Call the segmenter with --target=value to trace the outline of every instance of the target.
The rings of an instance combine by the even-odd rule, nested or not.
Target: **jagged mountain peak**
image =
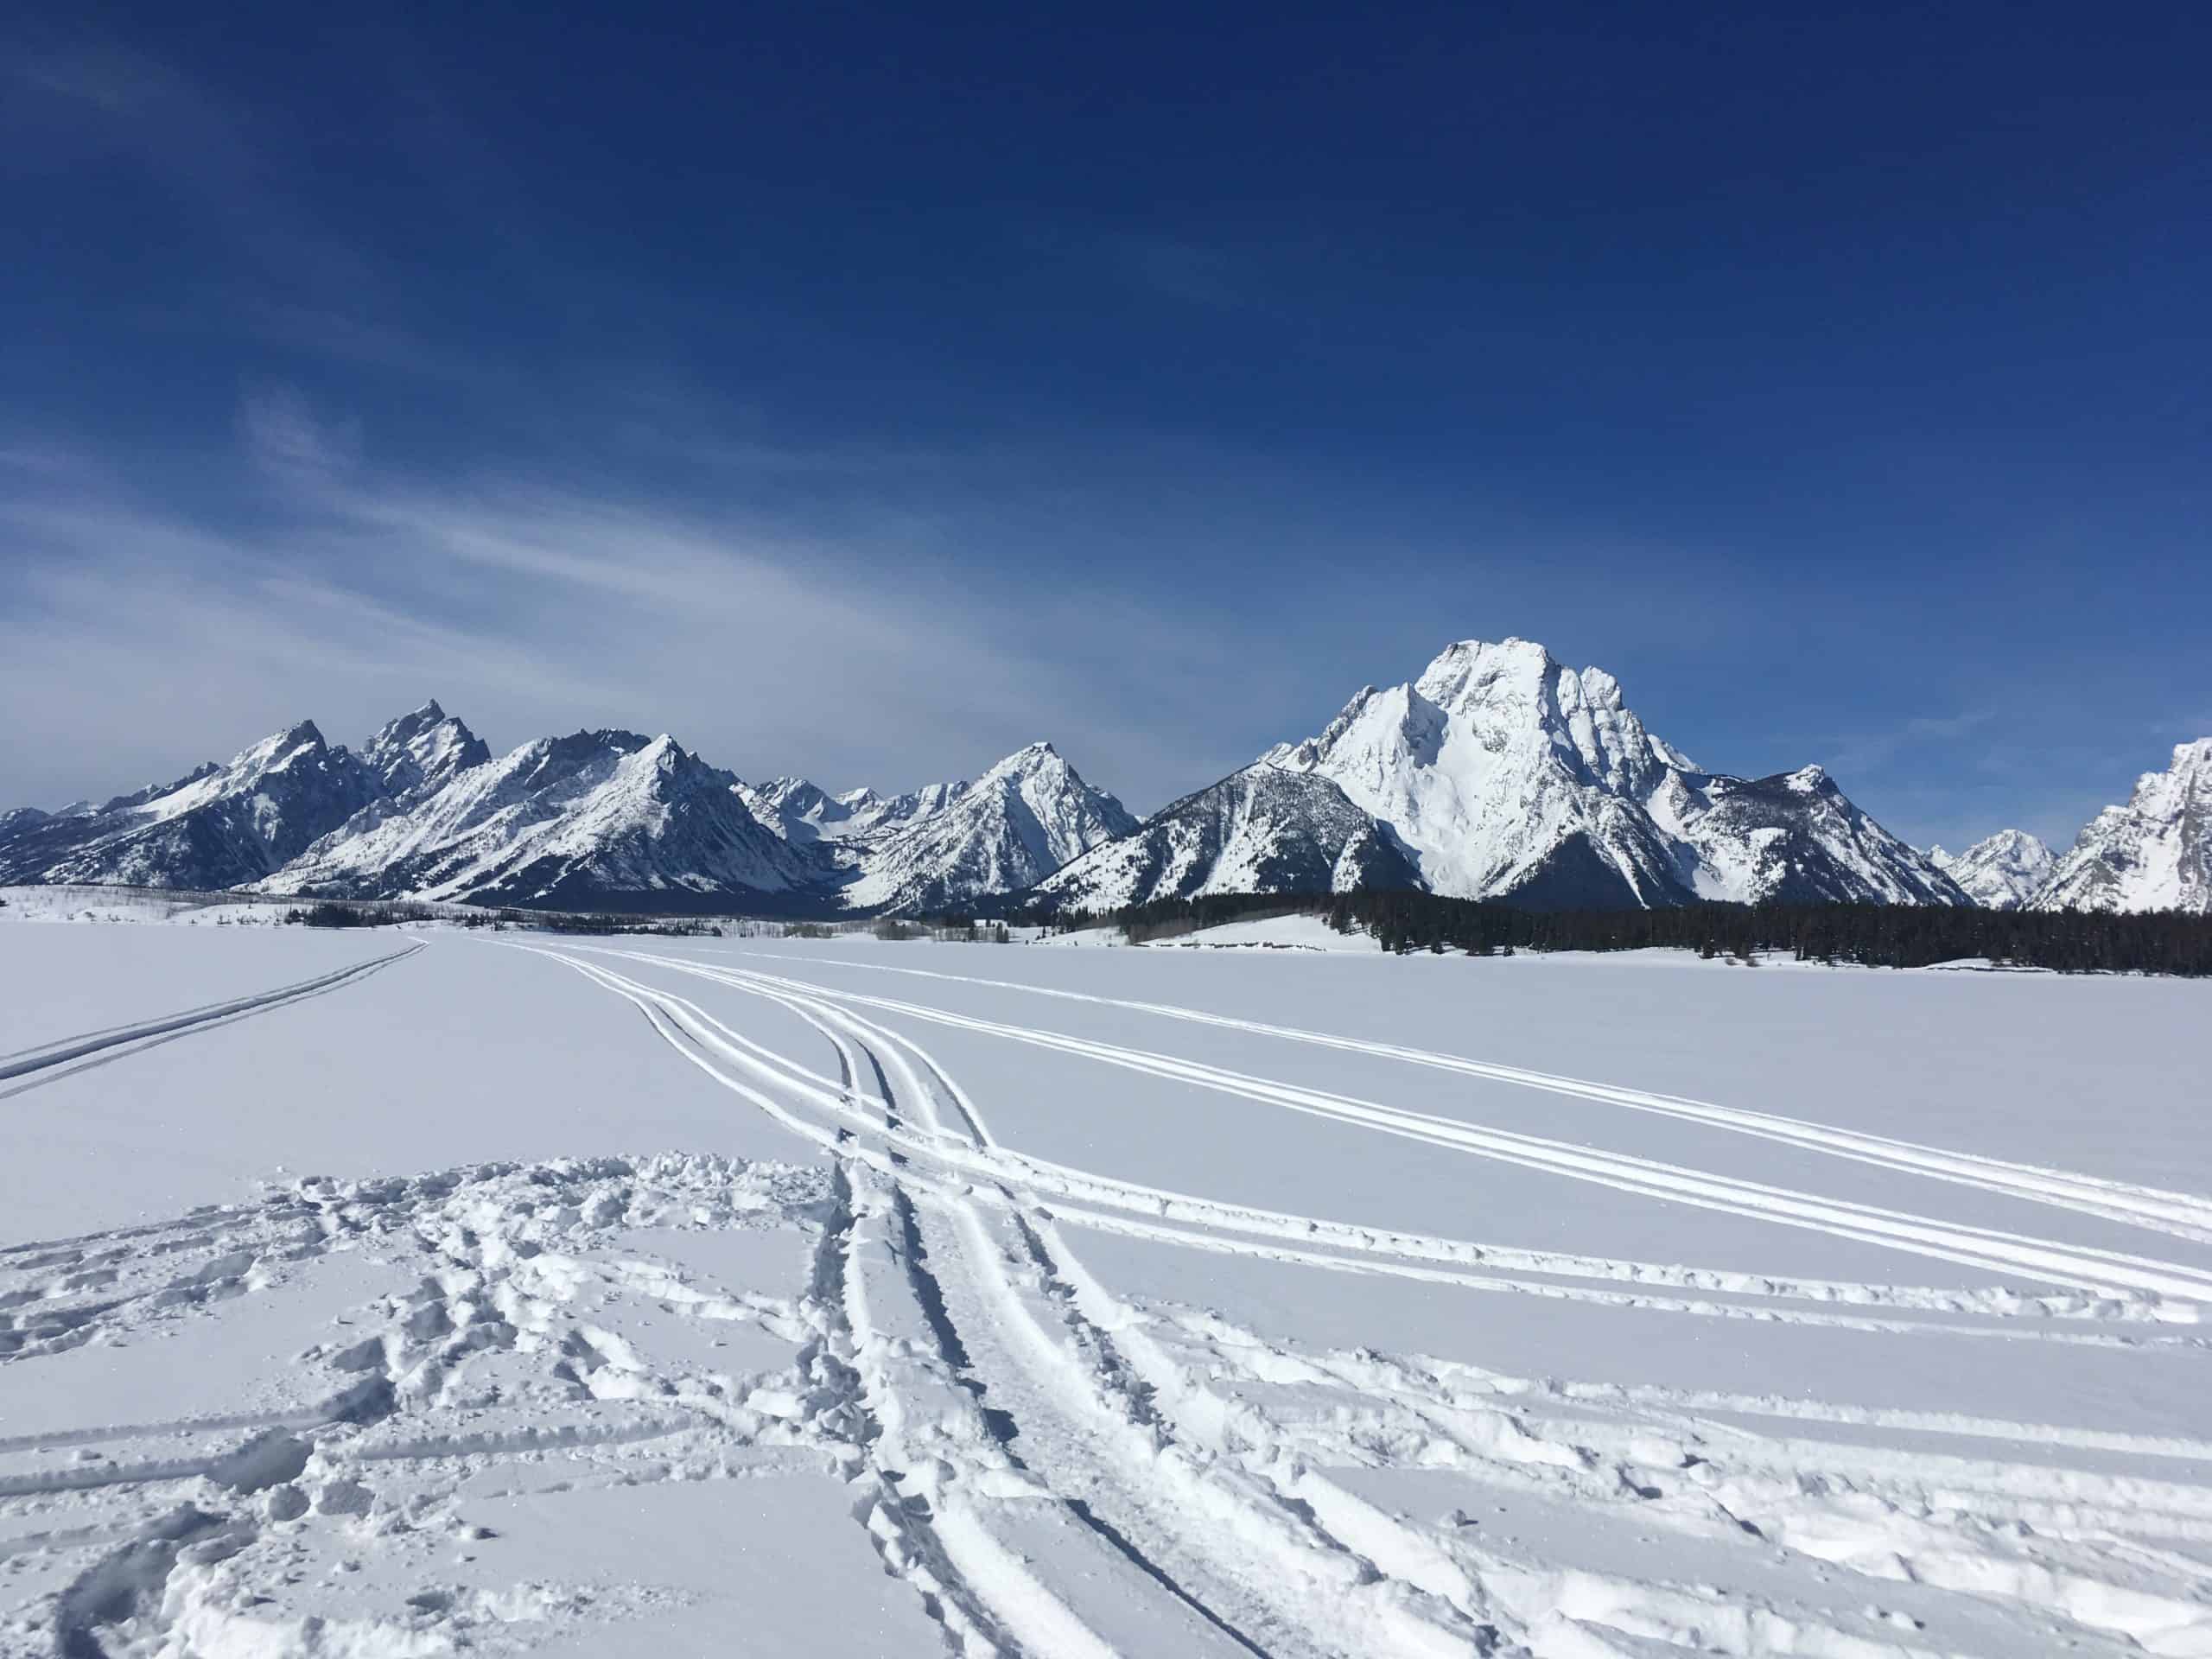
[[[795,845],[839,837],[882,805],[872,791],[863,788],[834,797],[803,777],[780,776],[759,785],[738,785],[738,791],[754,817],[772,832]]]
[[[1414,680],[1390,689],[1364,688],[1317,737],[1268,751],[1264,761],[1332,779],[1354,804],[1390,828],[1417,860],[1425,882],[1441,893],[1552,904],[1670,904],[1698,898],[1765,898],[1800,893],[1913,902],[1961,902],[1964,896],[1923,857],[1852,808],[1821,767],[1750,782],[1706,772],[1645,728],[1608,671],[1567,669],[1541,644],[1512,636],[1497,643],[1467,638],[1447,645]],[[1801,819],[1787,858],[1775,853],[1791,810]],[[1764,853],[1736,839],[1756,830]]]
[[[2056,860],[2050,849],[2038,838],[2016,829],[2006,829],[1986,837],[1955,855],[1939,845],[1929,849],[1929,858],[1978,904],[1992,909],[2014,909],[2027,904],[2047,881]]]
[[[461,772],[490,761],[490,747],[460,720],[448,715],[435,698],[388,721],[362,746],[362,759],[378,778],[385,794],[397,800],[407,800],[445,786]]]
[[[1471,638],[1452,642],[1438,653],[1413,683],[1415,690],[1431,701],[1443,705],[1501,689],[1533,691],[1560,668],[1543,645],[1514,637],[1493,642]]]
[[[1044,779],[1057,787],[1071,778],[1080,781],[1079,775],[1049,741],[1039,741],[1027,745],[1000,760],[967,787],[976,791],[996,784]]]
[[[234,769],[270,765],[302,750],[321,750],[328,746],[313,719],[304,719],[267,737],[236,755],[230,765]]]
[[[2175,909],[2212,912],[2212,736],[2175,745],[2168,770],[2141,774],[2127,804],[2106,807],[2083,829],[2033,901],[2036,907],[2133,911]]]
[[[1039,895],[1060,908],[1096,912],[1164,899],[1238,892],[1315,893],[1370,887],[1417,887],[1420,878],[1388,830],[1354,804],[1335,784],[1313,773],[1288,770],[1262,760],[1169,804],[1122,836],[1097,845],[1062,867],[1039,886]]]
[[[873,805],[841,842],[839,855],[849,874],[843,898],[852,908],[874,911],[938,908],[1028,887],[1081,853],[1135,828],[1135,821],[1113,796],[1090,785],[1048,741],[1017,749],[971,783],[941,785]]]

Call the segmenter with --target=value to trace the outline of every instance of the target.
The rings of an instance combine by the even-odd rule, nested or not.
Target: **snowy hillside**
[[[1168,898],[1243,892],[1307,893],[1419,885],[1417,874],[1386,831],[1327,779],[1259,762],[1166,806],[1123,836],[1095,848],[1045,880],[1038,896],[1068,908],[1096,911]]]
[[[2034,902],[2036,907],[2136,912],[2167,909],[2212,912],[2212,737],[2175,747],[2168,771],[2142,774],[2128,804],[2107,807],[2083,829],[2073,847],[2061,858]]]
[[[1696,899],[1840,899],[1901,903],[1967,903],[1965,895],[1925,857],[1863,815],[1817,767],[1753,781],[1706,771],[1646,729],[1603,670],[1568,671],[1535,643],[1510,639],[1496,644],[1468,639],[1447,647],[1414,681],[1383,690],[1364,688],[1319,736],[1270,750],[1263,760],[1330,779],[1414,851],[1425,884],[1441,893],[1569,906],[1665,905]]]
[[[1952,855],[1938,845],[1929,849],[1929,859],[1955,880],[1975,903],[1991,909],[2012,910],[2029,903],[2047,882],[2056,861],[2050,848],[2037,837],[2016,830],[2003,830],[1958,854]]]

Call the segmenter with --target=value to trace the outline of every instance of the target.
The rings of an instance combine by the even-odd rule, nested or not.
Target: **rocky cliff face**
[[[2212,737],[2176,747],[2169,769],[2142,775],[2127,804],[2107,807],[2084,828],[2032,901],[2037,909],[2073,908],[2132,912],[2176,909],[2201,913],[2212,912]]]

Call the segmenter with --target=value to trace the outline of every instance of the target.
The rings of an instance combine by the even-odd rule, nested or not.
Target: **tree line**
[[[1482,956],[1522,950],[1614,950],[1672,947],[1740,960],[1784,953],[1800,961],[1909,969],[1967,958],[2065,972],[2129,972],[2196,976],[2212,975],[2212,917],[2175,912],[2120,914],[2078,911],[2030,912],[1933,906],[1735,904],[1711,903],[1668,909],[1540,911],[1412,891],[1363,891],[1333,895],[1218,894],[1167,899],[1096,913],[1070,912],[1032,918],[1063,930],[1104,925],[1122,927],[1135,942],[1246,919],[1290,914],[1317,915],[1339,932],[1364,931],[1386,951],[1455,952]]]

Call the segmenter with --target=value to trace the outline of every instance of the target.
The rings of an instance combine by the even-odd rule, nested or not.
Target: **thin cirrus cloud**
[[[354,741],[382,721],[435,695],[501,747],[553,731],[613,724],[674,734],[711,760],[753,776],[804,771],[832,783],[900,786],[975,772],[1026,741],[1050,737],[1088,774],[1142,806],[1236,764],[1217,733],[1162,741],[1162,702],[1200,697],[1212,640],[1109,593],[978,588],[950,567],[889,561],[792,525],[723,512],[683,513],[527,480],[435,486],[377,469],[353,422],[325,416],[296,388],[252,389],[238,414],[239,445],[270,506],[270,522],[204,524],[53,454],[16,471],[0,512],[20,601],[0,628],[0,696],[40,716],[0,732],[0,768],[12,804],[102,794],[184,770],[302,717],[315,717],[332,741]]]
[[[276,385],[251,388],[242,400],[239,416],[240,435],[253,462],[276,476],[312,483],[337,478],[351,468],[361,456],[362,441],[359,421],[334,422],[319,417],[305,397],[294,387]]]

